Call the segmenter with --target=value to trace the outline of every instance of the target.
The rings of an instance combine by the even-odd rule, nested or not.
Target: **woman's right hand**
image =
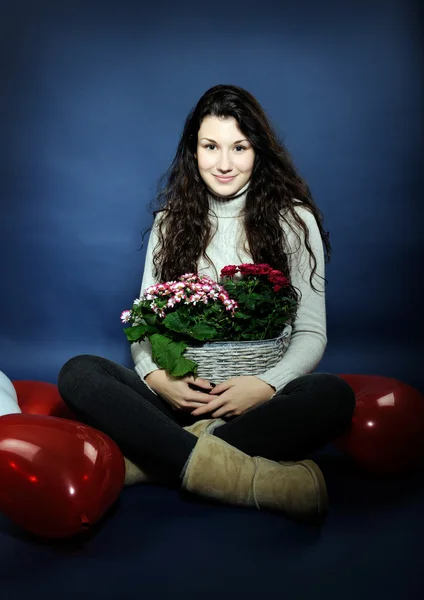
[[[170,376],[164,369],[158,369],[148,374],[145,378],[146,383],[159,395],[167,401],[173,409],[182,411],[191,412],[196,409],[215,399],[215,396],[211,396],[207,393],[215,387],[208,381],[204,379],[191,376],[187,376],[182,378],[177,378]],[[188,384],[191,384],[205,390],[205,392],[193,390]]]

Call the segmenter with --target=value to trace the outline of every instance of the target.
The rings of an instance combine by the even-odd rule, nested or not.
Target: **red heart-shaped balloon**
[[[28,414],[36,414],[54,416],[68,419],[79,420],[66,405],[59,393],[57,385],[49,382],[28,380],[13,380],[12,382],[18,397],[18,404],[22,412]]]
[[[117,499],[122,489],[125,475],[125,465],[122,453],[114,441],[105,434],[85,424],[60,418],[41,415],[12,414],[0,416],[0,510],[14,522],[28,531],[48,538],[60,538],[67,537],[86,531],[102,517]]]
[[[424,397],[420,392],[409,385],[398,380],[382,376],[351,374],[340,375],[352,387],[356,397],[356,407],[350,429],[333,443],[351,457],[356,464],[368,471],[383,475],[394,475],[408,473],[424,466]]]

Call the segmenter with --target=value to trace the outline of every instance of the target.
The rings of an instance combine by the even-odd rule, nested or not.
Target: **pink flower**
[[[124,310],[121,314],[121,321],[124,323],[128,323],[131,319],[131,311],[129,310]]]

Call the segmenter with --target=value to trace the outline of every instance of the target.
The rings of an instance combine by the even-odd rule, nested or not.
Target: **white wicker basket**
[[[242,341],[209,342],[198,346],[188,346],[184,353],[184,357],[195,361],[198,365],[198,376],[218,384],[230,378],[243,375],[259,375],[275,365],[282,357],[289,346],[292,329],[291,325],[287,323],[281,335],[276,338],[264,340]]]

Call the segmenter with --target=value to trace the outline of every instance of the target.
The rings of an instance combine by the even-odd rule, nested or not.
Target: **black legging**
[[[165,468],[177,480],[187,460],[197,441],[197,437],[182,428],[187,425],[212,416],[193,417],[190,413],[174,410],[164,399],[152,393],[136,372],[104,358],[92,355],[79,355],[69,360],[62,368],[58,377],[58,387],[63,400],[81,421],[105,433],[115,441],[125,455],[142,465],[144,459]],[[247,411],[240,416],[227,419],[225,424],[216,429],[213,434],[251,456],[260,456],[273,460],[301,460],[333,440],[347,429],[351,421],[355,406],[355,395],[350,386],[338,376],[328,373],[313,373],[296,378],[288,383],[281,392],[268,401]]]

